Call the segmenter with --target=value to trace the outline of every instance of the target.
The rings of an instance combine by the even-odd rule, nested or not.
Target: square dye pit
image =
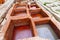
[[[39,37],[44,38],[46,38],[52,40],[57,40],[59,38],[57,36],[49,24],[43,24],[41,25],[37,25],[36,27]]]
[[[26,38],[32,37],[32,32],[28,25],[24,25],[22,26],[18,26],[18,27],[14,29],[14,40],[16,40]]]

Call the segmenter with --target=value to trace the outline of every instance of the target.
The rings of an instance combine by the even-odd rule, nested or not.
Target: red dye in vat
[[[14,31],[14,40],[16,40],[24,38],[32,37],[31,28],[30,30],[29,26],[19,26],[15,28]]]

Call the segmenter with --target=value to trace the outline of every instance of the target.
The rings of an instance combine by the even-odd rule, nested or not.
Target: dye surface
[[[42,18],[43,17],[40,13],[36,14],[38,13],[34,14],[32,14],[32,17],[38,17]]]
[[[19,16],[23,17],[27,16],[26,13],[16,13],[15,16]]]
[[[32,37],[31,28],[30,30],[29,26],[20,26],[14,29],[14,40],[16,40],[24,38]]]
[[[17,9],[22,8],[27,8],[24,6],[18,6]]]
[[[31,7],[40,8],[36,5],[31,5]]]
[[[36,26],[37,28],[38,33],[39,37],[44,38],[46,38],[52,40],[56,40],[58,38],[54,32],[49,24],[44,24],[42,25],[38,25]]]
[[[36,7],[32,7],[29,9],[36,9]]]
[[[31,15],[34,21],[40,20],[40,18],[44,17],[40,14],[33,14]]]

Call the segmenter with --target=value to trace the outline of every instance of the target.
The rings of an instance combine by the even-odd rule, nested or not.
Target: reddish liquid
[[[42,15],[38,13],[39,14],[33,14],[30,16],[34,17],[38,17],[42,18],[43,16]]]
[[[31,28],[30,30],[29,26],[19,26],[15,28],[14,31],[14,40],[16,40],[24,38],[32,37]]]

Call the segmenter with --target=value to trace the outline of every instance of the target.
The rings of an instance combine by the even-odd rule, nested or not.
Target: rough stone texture
[[[6,14],[6,13],[11,6],[13,4],[14,0],[6,0],[4,4],[1,4],[0,9],[0,23],[1,23]],[[2,0],[0,0],[0,1],[4,1]]]
[[[4,38],[4,34],[0,32],[0,40],[3,40]]]

